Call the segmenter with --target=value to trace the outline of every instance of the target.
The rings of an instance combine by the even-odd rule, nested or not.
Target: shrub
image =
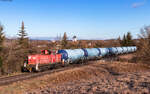
[[[142,29],[141,30],[141,35],[140,33],[139,38],[140,38],[137,44],[138,50],[136,56],[138,61],[148,64],[150,64],[149,60],[150,62],[150,26],[147,26]]]

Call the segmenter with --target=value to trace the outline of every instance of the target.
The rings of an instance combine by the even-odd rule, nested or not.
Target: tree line
[[[119,37],[118,39],[121,46],[134,46],[135,44],[132,38],[132,36],[130,32],[126,32],[128,33],[126,35],[125,33],[122,39]]]

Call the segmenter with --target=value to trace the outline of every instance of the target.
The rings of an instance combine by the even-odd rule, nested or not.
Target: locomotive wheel
[[[30,73],[31,71],[32,73],[32,67],[31,67],[28,69]]]
[[[33,67],[32,70],[32,72],[42,72],[42,68],[39,68],[37,71],[35,67]]]
[[[21,69],[22,72],[27,72],[27,68],[23,67]]]
[[[86,61],[82,59],[81,62],[81,64],[84,64],[85,62]]]
[[[55,64],[50,64],[50,69],[53,69],[57,66]]]

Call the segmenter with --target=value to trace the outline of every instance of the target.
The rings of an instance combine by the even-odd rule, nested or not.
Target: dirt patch
[[[142,91],[143,89],[141,88],[144,88],[146,92],[150,90],[149,86],[150,80],[150,75],[149,67],[145,65],[123,62],[108,62],[96,61],[92,63],[94,64],[87,65],[69,70],[58,72],[48,75],[46,75],[42,77],[35,78],[33,79],[15,83],[11,85],[0,87],[0,92],[3,94],[20,94],[24,92],[24,93],[35,94],[33,93],[42,94],[56,93],[83,93],[94,92],[104,93],[117,92],[115,91],[121,92],[122,90],[127,91],[132,92],[132,88],[134,93],[137,90],[137,91],[144,92]],[[134,89],[135,88],[136,88],[138,89]]]
[[[134,57],[136,56],[132,53],[132,54],[121,55],[117,57],[121,58],[119,59],[130,60]]]
[[[110,63],[105,63],[104,65],[106,69],[111,71],[114,72],[119,72],[117,73],[126,72],[143,72],[149,70],[150,68],[149,66],[143,64],[139,64],[124,62],[114,62]],[[99,65],[98,65],[99,67],[101,66]]]

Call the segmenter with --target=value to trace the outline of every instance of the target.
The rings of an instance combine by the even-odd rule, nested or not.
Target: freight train
[[[119,47],[103,48],[90,48],[74,49],[62,49],[54,52],[54,51],[47,50],[43,50],[41,54],[31,55],[28,56],[24,63],[23,70],[24,72],[24,70],[32,72],[33,71],[39,71],[41,67],[46,66],[52,66],[58,64],[63,65],[63,66],[67,64],[82,62],[84,62],[88,60],[96,60],[102,58],[102,57],[111,56],[125,54],[135,52],[137,50],[136,46],[130,46],[126,47]]]

